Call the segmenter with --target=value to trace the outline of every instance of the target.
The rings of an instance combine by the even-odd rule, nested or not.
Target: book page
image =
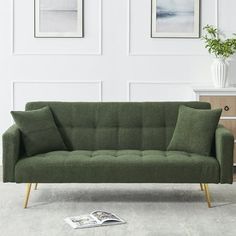
[[[91,213],[92,216],[96,218],[96,219],[102,223],[110,221],[117,222],[122,222],[124,221],[115,215],[111,213],[103,211],[95,211]]]
[[[83,215],[81,216],[69,217],[65,219],[66,222],[74,228],[83,228],[94,227],[99,225],[102,224],[93,217],[94,216],[88,215]]]

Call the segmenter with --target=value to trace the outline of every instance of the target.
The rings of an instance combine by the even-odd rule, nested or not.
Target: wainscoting
[[[151,1],[143,0],[85,0],[84,23],[85,37],[81,39],[34,38],[34,8],[32,0],[10,1],[0,1],[0,28],[1,32],[0,43],[0,94],[1,116],[0,131],[1,135],[12,123],[10,109],[24,109],[25,103],[29,101],[41,100],[84,101],[140,101],[193,100],[192,87],[197,85],[206,86],[212,86],[210,68],[212,60],[205,49],[201,39],[159,39],[150,37],[151,11]],[[236,0],[208,0],[201,3],[201,25],[212,24],[219,27],[228,34],[234,32],[236,27],[234,10],[236,6]],[[232,60],[233,65],[230,73],[231,83],[235,84],[235,62]]]
[[[89,101],[102,101],[102,81],[12,81],[12,110],[24,110],[25,104],[29,101]]]
[[[41,38],[37,39],[33,37],[34,33],[34,0],[23,0],[19,1],[15,0],[12,0],[12,54],[15,55],[82,55],[102,55],[102,29],[103,25],[102,18],[102,6],[103,0],[88,0],[84,1],[84,24],[86,36],[82,39],[78,38],[54,39],[47,39]]]

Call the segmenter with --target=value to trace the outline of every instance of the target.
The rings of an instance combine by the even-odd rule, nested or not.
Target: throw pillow
[[[172,139],[167,149],[167,150],[171,151],[182,151],[200,154],[200,155],[204,155],[209,156],[211,151],[211,146],[213,142],[215,131],[219,121],[221,115],[222,109],[208,110],[196,109],[188,107],[182,105],[179,109],[179,112],[176,125]]]
[[[44,153],[57,150],[66,150],[66,147],[62,138],[54,121],[52,113],[49,107],[45,107],[36,110],[28,111],[12,111],[11,114],[16,124],[19,128],[22,133],[23,140],[27,156],[30,156],[41,153]]]

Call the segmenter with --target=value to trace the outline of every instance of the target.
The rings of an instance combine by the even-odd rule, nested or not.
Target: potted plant
[[[226,85],[228,74],[229,61],[228,60],[236,51],[236,34],[233,34],[234,38],[228,38],[226,39],[222,32],[221,32],[216,28],[214,26],[208,25],[203,28],[205,35],[201,38],[204,40],[205,44],[205,48],[207,48],[209,53],[214,55],[215,59],[212,65],[212,76],[215,87],[222,88],[226,87]]]

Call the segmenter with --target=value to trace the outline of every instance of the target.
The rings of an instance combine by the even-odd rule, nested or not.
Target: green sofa
[[[31,102],[26,105],[26,110],[33,110],[47,106],[51,108],[56,124],[69,151],[56,151],[40,154],[26,158],[20,130],[14,125],[3,134],[3,182],[30,183],[26,194],[30,193],[31,183],[202,183],[207,197],[209,195],[207,183],[226,183],[231,184],[233,180],[233,151],[234,139],[231,133],[222,126],[218,127],[215,134],[215,142],[213,146],[211,156],[202,156],[197,154],[177,151],[166,151],[174,131],[180,104],[199,109],[210,109],[210,104],[201,102],[154,102],[132,103],[112,102],[108,103],[64,102]]]

